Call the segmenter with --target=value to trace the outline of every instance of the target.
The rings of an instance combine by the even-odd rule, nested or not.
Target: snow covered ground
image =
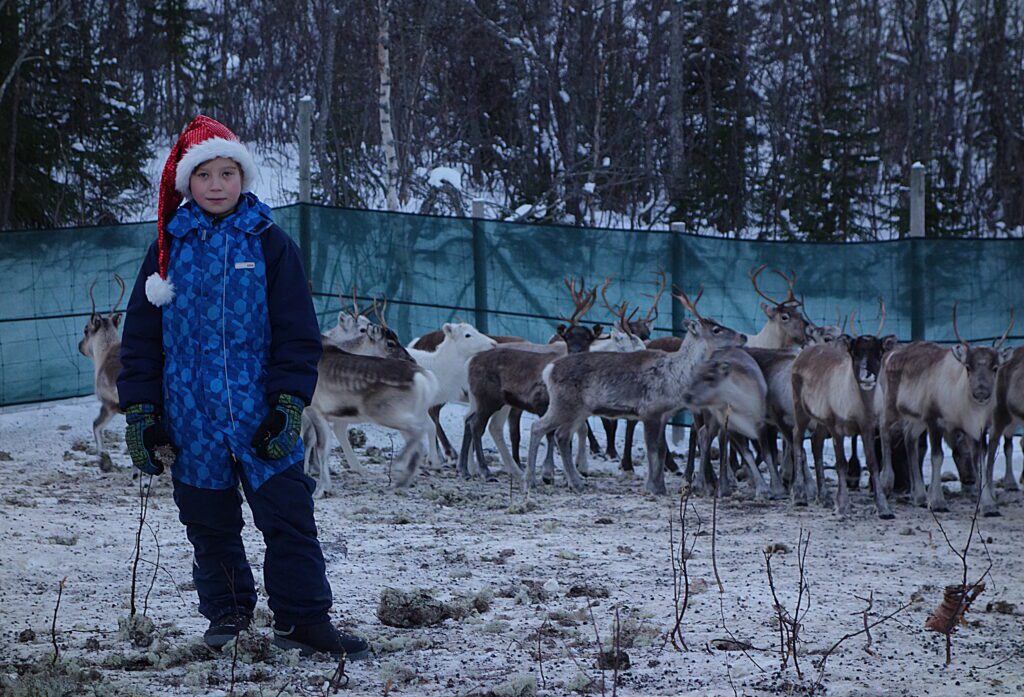
[[[620,648],[629,656],[629,668],[618,671],[618,696],[804,694],[817,679],[820,655],[845,634],[863,628],[863,600],[873,593],[873,620],[914,598],[922,598],[896,618],[871,630],[870,651],[864,635],[847,640],[830,656],[821,680],[829,695],[1006,695],[1024,692],[1024,559],[1020,553],[1024,509],[1020,493],[1001,493],[1003,517],[978,521],[994,565],[987,586],[953,640],[953,664],[944,667],[944,638],[922,627],[946,585],[960,582],[961,567],[928,511],[897,503],[895,521],[878,521],[865,491],[854,495],[855,512],[845,519],[818,507],[794,510],[786,501],[756,502],[741,495],[718,504],[714,555],[725,592],[719,594],[712,563],[712,501],[694,498],[687,518],[690,597],[681,627],[688,650],[677,650],[666,640],[675,622],[669,520],[678,513],[680,479],[669,474],[671,496],[655,498],[642,493],[642,472],[623,480],[613,462],[593,461],[585,493],[576,496],[563,487],[540,486],[526,507],[504,477],[496,484],[454,479],[452,468],[423,472],[408,492],[389,489],[387,451],[370,459],[365,480],[347,473],[335,478],[336,494],[316,504],[338,621],[368,636],[378,651],[374,659],[348,666],[348,695],[568,695],[580,691],[612,695],[613,672],[598,670],[597,634],[609,650],[618,611]],[[242,695],[321,694],[336,665],[273,652],[212,655],[197,645],[204,627],[190,583],[190,547],[177,520],[167,476],[155,480],[143,543],[139,603],[156,625],[154,644],[140,649],[118,634],[118,620],[127,616],[139,493],[122,444],[123,418],[113,421],[108,436],[116,469],[104,475],[89,452],[95,401],[87,398],[0,411],[0,601],[5,612],[0,645],[0,677],[48,662],[58,583],[66,577],[55,629],[61,657],[80,667],[97,694],[228,694]],[[475,594],[483,611],[429,628],[393,629],[376,618],[383,589],[429,589],[444,602]],[[797,603],[797,541],[801,529],[811,534],[805,568],[811,594],[798,655],[803,681],[792,666],[780,671],[779,639],[762,550],[777,546],[772,562],[779,599],[790,610]],[[951,512],[940,517],[953,544],[963,547],[974,507],[952,485]],[[258,580],[261,572],[262,544],[247,512],[246,545]],[[444,424],[454,443],[461,439],[460,408],[447,407]],[[988,565],[978,539],[969,555],[971,581]],[[368,446],[387,449],[393,440],[381,429],[367,428]],[[713,648],[730,636],[753,645],[744,653]]]

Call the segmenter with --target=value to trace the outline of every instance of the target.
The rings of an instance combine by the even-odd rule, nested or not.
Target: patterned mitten
[[[258,456],[264,459],[275,460],[285,457],[292,451],[300,436],[301,420],[304,403],[302,399],[286,393],[278,395],[277,402],[258,427],[251,442]]]
[[[128,451],[134,465],[144,473],[152,475],[160,475],[165,468],[173,465],[176,458],[176,451],[163,427],[160,413],[152,403],[131,404],[124,412],[127,421],[126,440]]]

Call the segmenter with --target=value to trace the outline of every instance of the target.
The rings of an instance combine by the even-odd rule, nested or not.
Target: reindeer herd
[[[636,424],[642,423],[647,466],[644,489],[651,494],[666,494],[665,470],[678,471],[665,432],[671,418],[685,409],[693,421],[684,474],[693,490],[715,496],[729,495],[738,480],[745,480],[756,498],[789,498],[797,505],[834,505],[824,471],[823,443],[832,439],[838,483],[834,504],[838,514],[850,512],[850,489],[860,486],[858,438],[868,467],[870,488],[879,517],[893,518],[889,495],[903,490],[915,505],[946,511],[941,478],[944,441],[952,450],[964,491],[978,496],[982,514],[999,515],[992,470],[1001,438],[1007,464],[1002,484],[1007,491],[1019,489],[1012,470],[1012,435],[1024,419],[1024,349],[1003,347],[1014,321],[991,347],[973,346],[959,336],[956,305],[951,319],[958,342],[950,348],[931,342],[899,343],[895,335],[883,335],[886,308],[881,301],[879,326],[873,335],[855,332],[853,317],[829,327],[810,323],[795,292],[796,277],[772,270],[787,283],[787,296],[779,301],[763,291],[758,281],[765,265],[749,273],[766,319],[757,335],[742,334],[698,312],[703,286],[693,299],[677,288],[671,295],[690,315],[683,337],[650,337],[667,278],[660,272],[652,306],[641,320],[626,302],[614,306],[606,297],[612,280],[588,289],[583,279],[564,281],[574,310],[545,345],[510,336],[486,336],[465,322],[450,323],[404,346],[385,320],[387,302],[360,308],[354,288],[351,309],[345,298],[335,326],[321,337],[324,347],[315,394],[303,417],[306,470],[318,475],[317,497],[330,492],[329,446],[337,438],[350,471],[366,474],[347,437],[349,424],[372,423],[399,431],[406,441],[394,459],[396,487],[408,486],[423,461],[437,468],[452,460],[459,477],[494,479],[483,454],[484,431],[493,440],[505,471],[528,494],[536,484],[535,471],[542,441],[547,443],[541,481],[553,484],[557,450],[567,484],[575,493],[584,490],[588,455],[601,452],[589,422],[599,416],[606,435],[606,456],[617,459],[616,420],[626,420],[626,443],[619,462],[622,471],[633,471],[632,444]],[[119,300],[107,316],[92,310],[78,349],[93,361],[101,411],[93,425],[97,450],[103,457],[102,428],[117,411]],[[440,424],[440,411],[448,402],[469,405],[460,449],[456,452]],[[582,322],[599,297],[613,320],[606,334],[602,325]],[[522,412],[534,413],[525,466],[520,458]],[[931,479],[926,489],[923,478],[924,445],[930,451]],[[814,463],[813,478],[803,444],[808,434]],[[720,455],[717,474],[711,464],[716,439]],[[504,440],[507,423],[511,447]]]

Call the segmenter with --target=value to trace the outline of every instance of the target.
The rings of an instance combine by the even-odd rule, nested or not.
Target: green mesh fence
[[[953,340],[952,304],[959,299],[959,328],[965,339],[988,340],[1004,332],[1011,307],[1024,308],[1024,286],[1016,275],[1024,266],[1024,243],[1011,240],[907,240],[881,243],[819,244],[736,241],[675,233],[573,228],[384,213],[298,205],[275,210],[276,221],[304,247],[321,326],[331,327],[341,304],[336,293],[357,286],[360,298],[388,297],[388,322],[406,342],[455,318],[474,323],[489,333],[517,335],[536,341],[547,341],[560,319],[573,311],[562,279],[585,274],[589,285],[611,276],[610,301],[628,300],[647,309],[659,269],[694,297],[700,285],[706,288],[698,309],[741,331],[755,333],[765,321],[747,274],[759,264],[794,272],[810,320],[829,325],[856,309],[865,332],[877,329],[879,296],[886,300],[886,332],[909,339]],[[133,283],[145,251],[155,235],[155,224],[0,233],[0,406],[91,394],[94,367],[76,348],[91,309],[87,289],[95,281],[96,308],[107,311],[119,295],[114,272]],[[655,335],[677,331],[685,316],[667,292],[660,301]],[[785,285],[777,276],[765,273],[761,287],[773,297],[784,297]],[[612,319],[599,303],[585,319],[606,324]]]

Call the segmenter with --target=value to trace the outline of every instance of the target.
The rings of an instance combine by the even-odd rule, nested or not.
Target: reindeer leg
[[[771,497],[774,499],[780,499],[786,496],[787,491],[781,475],[779,465],[777,460],[778,450],[776,446],[777,431],[773,428],[765,428],[761,433],[759,439],[762,453],[765,457],[767,467],[769,472],[770,480]]]
[[[731,467],[730,458],[736,456],[739,446],[735,448],[730,448],[730,436],[724,427],[719,427],[717,435],[718,439],[720,453],[718,487],[717,488],[717,496],[724,499],[731,496],[733,492],[731,477]]]
[[[927,501],[922,468],[920,464],[922,456],[922,450],[918,436],[925,431],[915,431],[915,426],[905,423],[903,429],[903,437],[907,463],[911,477],[911,500],[914,506],[925,506]]]
[[[522,412],[518,410],[514,410],[505,405],[492,415],[488,426],[488,430],[494,442],[506,472],[512,477],[521,478],[523,472],[518,462],[504,441],[503,432],[505,422],[518,411],[520,417]],[[510,431],[512,423],[519,423],[510,421]]]
[[[464,428],[463,437],[458,460],[456,466],[456,474],[464,479],[470,479],[468,463],[471,449],[475,445],[478,417],[478,411],[473,411],[466,415],[464,422]]]
[[[851,511],[851,504],[849,496],[848,469],[849,465],[845,453],[843,438],[838,431],[833,431],[832,435],[835,452],[836,465],[838,484],[836,500],[836,514],[843,516],[849,515]]]
[[[557,446],[556,438],[553,430],[547,434],[547,446],[544,464],[542,471],[542,482],[549,485],[554,483],[555,479],[554,457]]]
[[[948,510],[942,489],[941,474],[943,462],[942,433],[937,423],[931,422],[927,425],[928,430],[931,465],[931,483],[928,489],[928,508],[934,512],[944,512]]]
[[[748,477],[754,489],[754,493],[755,499],[760,500],[771,498],[771,493],[769,488],[759,470],[753,454],[748,446],[749,442],[747,438],[735,437],[732,441],[738,453],[747,467]]]
[[[586,442],[586,432],[581,426],[576,432],[577,438],[577,450],[575,455],[577,470],[584,476],[589,476],[589,466],[587,458],[587,450],[585,446]]]
[[[555,438],[561,457],[563,466],[566,476],[567,483],[572,491],[578,493],[582,491],[584,484],[582,478],[575,465],[572,455],[572,449],[571,444],[572,436],[579,428],[568,428],[561,426],[555,430]]]
[[[690,430],[687,447],[687,457],[685,475],[687,482],[694,482],[694,473],[699,436],[700,427],[697,414],[693,414],[693,422],[689,430]]]
[[[455,460],[458,456],[454,448],[450,442],[440,422],[440,412],[444,405],[433,405],[428,411],[431,419],[434,423],[437,435],[437,439],[440,441],[444,454],[446,460]]]
[[[602,416],[601,420],[604,430],[606,438],[606,445],[605,452],[607,457],[612,460],[619,459],[619,454],[617,450],[616,437],[617,433],[618,421],[614,419],[604,418]]]
[[[794,506],[808,506],[809,471],[807,471],[806,454],[804,450],[803,437],[809,422],[797,406],[794,416],[794,425],[792,439],[792,452],[794,475],[793,482],[790,490],[791,500]]]
[[[882,465],[878,483],[887,496],[893,492],[895,481],[895,475],[892,460],[892,431],[891,426],[884,417],[879,424],[879,438],[881,443]]]
[[[665,428],[668,420],[665,416],[643,419],[644,432],[648,463],[648,471],[645,486],[646,491],[652,494],[661,495],[667,493],[664,478],[662,443],[665,437]]]
[[[862,467],[858,456],[857,437],[855,433],[851,438],[851,454],[848,460],[848,486],[850,490],[859,490]],[[873,485],[878,485],[874,481]]]
[[[93,430],[97,453],[99,460],[99,469],[103,472],[109,472],[113,470],[113,464],[103,445],[102,431],[105,426],[117,412],[117,408],[105,402],[101,402],[101,409],[93,424]]]
[[[587,436],[591,454],[596,455],[601,455],[601,448],[588,421],[587,426]]]
[[[625,436],[624,447],[620,462],[620,470],[624,472],[631,473],[635,470],[632,457],[632,449],[635,431],[638,422],[634,420],[627,420],[625,427]]]
[[[875,442],[876,437],[875,433],[876,428],[874,423],[866,423],[861,425],[861,436],[863,441],[865,458],[867,462],[870,477],[874,484],[874,495],[878,516],[882,519],[893,519],[894,515],[889,505],[886,492],[881,484],[881,480]]]
[[[710,455],[711,445],[711,424],[705,422],[700,428],[697,435],[700,454],[700,468],[693,480],[694,491],[707,493],[711,495],[716,495],[717,481],[712,468]],[[647,427],[645,423],[645,439]]]
[[[367,471],[362,465],[354,451],[348,437],[348,423],[344,421],[335,420],[332,425],[335,434],[341,446],[346,461],[350,470],[354,473],[360,476],[367,476]],[[325,458],[321,464],[321,468],[326,468],[329,461]],[[326,450],[328,444],[326,437],[323,446]]]
[[[983,448],[972,448],[972,461],[978,462],[981,472],[980,510],[983,516],[990,517],[1000,516],[994,484],[994,462],[999,440],[999,432],[993,429],[993,435],[986,444],[983,435],[981,443],[987,446]]]
[[[1002,478],[1003,488],[1007,491],[1017,491],[1019,488],[1013,473],[1013,451],[1012,430],[1002,438],[1004,454],[1005,464],[1004,474]]]
[[[522,480],[522,487],[527,496],[535,481],[535,473],[537,456],[541,440],[545,438],[555,427],[552,423],[554,418],[548,418],[551,411],[549,406],[548,413],[533,423],[531,428],[530,439],[528,449],[527,466],[524,472]]]
[[[396,461],[398,466],[395,481],[395,489],[401,489],[410,485],[416,475],[419,463],[422,458],[423,440],[426,433],[422,423],[411,418],[404,424],[391,424],[400,431],[405,439],[405,445]]]
[[[511,456],[517,465],[522,465],[520,454],[521,434],[521,420],[523,412],[521,409],[511,409],[506,418],[509,420],[509,436],[511,447]]]

